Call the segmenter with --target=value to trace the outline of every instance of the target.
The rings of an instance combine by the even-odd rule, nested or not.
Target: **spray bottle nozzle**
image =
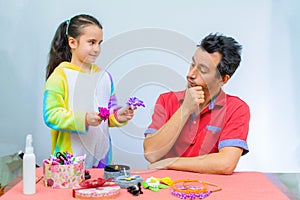
[[[33,153],[32,140],[32,136],[30,133],[28,136],[27,134],[26,141],[25,153]]]

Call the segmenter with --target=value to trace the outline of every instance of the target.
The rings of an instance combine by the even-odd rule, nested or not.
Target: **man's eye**
[[[203,67],[199,67],[198,70],[203,74],[207,73],[208,72],[207,68]]]
[[[190,66],[195,67],[195,64],[193,63],[190,64],[192,65]]]

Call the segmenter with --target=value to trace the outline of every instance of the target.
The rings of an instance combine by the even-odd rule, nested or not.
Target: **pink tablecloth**
[[[148,170],[132,170],[131,174],[136,174],[141,176],[145,179],[152,176],[161,178],[167,176],[171,177],[173,180],[182,179],[197,179],[216,184],[223,189],[219,192],[213,193],[205,199],[222,200],[226,199],[235,200],[264,200],[268,199],[275,200],[284,200],[289,198],[283,194],[264,174],[257,172],[236,172],[232,175],[213,175],[167,170],[150,171]],[[51,200],[64,200],[73,199],[71,189],[53,189],[45,187],[41,180],[37,185],[37,192],[33,195],[24,195],[22,192],[22,186],[23,182],[22,181],[2,196],[0,200]],[[152,192],[152,191],[143,189],[144,194],[140,194],[139,196],[134,196],[128,193],[126,189],[122,189],[117,199],[128,199],[157,200],[161,199],[176,200],[180,199],[171,195],[170,189],[162,189],[158,192]],[[99,177],[103,177],[103,169],[90,169],[93,180]],[[37,176],[42,176],[42,170],[40,167],[37,171]]]

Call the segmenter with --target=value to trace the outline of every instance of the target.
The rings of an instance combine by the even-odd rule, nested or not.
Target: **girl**
[[[56,32],[52,42],[46,76],[46,83],[44,93],[43,114],[46,125],[51,128],[52,146],[52,153],[61,152],[68,152],[76,156],[80,156],[86,154],[85,167],[88,168],[95,167],[102,168],[111,163],[112,153],[111,142],[108,127],[125,125],[128,120],[132,119],[133,115],[133,110],[123,107],[118,106],[115,94],[113,81],[111,75],[106,71],[101,69],[95,64],[93,64],[100,53],[100,46],[103,40],[102,25],[92,16],[80,14],[71,19],[61,23]],[[98,114],[98,107],[103,107],[108,108],[110,112],[109,119],[105,121],[101,120]]]

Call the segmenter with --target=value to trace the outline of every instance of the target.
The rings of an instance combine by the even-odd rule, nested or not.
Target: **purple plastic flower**
[[[109,117],[110,114],[108,109],[104,107],[98,107],[99,113],[99,118],[100,116],[101,120],[106,121]]]
[[[72,158],[73,160],[73,155],[67,152],[67,151],[63,154],[65,154],[66,160],[64,162],[65,165],[72,164],[73,164]]]
[[[127,100],[126,104],[131,108],[129,109],[135,109],[133,108],[141,106],[145,107],[144,102],[136,97],[131,97]]]

